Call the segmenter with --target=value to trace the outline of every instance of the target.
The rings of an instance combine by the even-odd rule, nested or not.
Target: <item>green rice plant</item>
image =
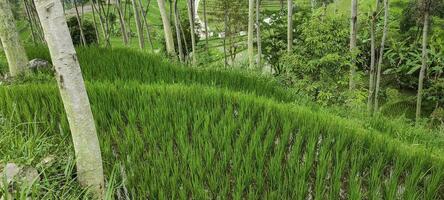
[[[378,198],[389,199],[409,196],[421,199],[444,199],[443,157],[422,147],[400,142],[386,135],[364,129],[351,121],[329,114],[321,110],[315,111],[308,107],[276,102],[267,98],[199,85],[167,85],[163,84],[143,85],[137,83],[115,84],[98,82],[87,86],[101,144],[106,175],[117,182],[111,191],[126,193],[133,199],[159,199],[208,198],[212,199],[239,198],[299,199]],[[63,144],[70,144],[69,130],[57,88],[52,84],[28,85],[0,87],[0,114],[17,124],[31,120],[37,122],[31,134],[44,133],[45,137],[63,138]],[[36,193],[45,196],[46,191],[37,188]],[[121,165],[122,173],[115,173],[117,165]],[[407,188],[411,191],[400,193],[399,188]],[[67,169],[65,175],[73,174],[72,168]],[[410,174],[421,177],[417,179],[407,178]],[[14,159],[13,153],[9,153],[8,159]],[[20,133],[11,138],[21,138]],[[56,144],[58,140],[47,140]],[[1,150],[10,146],[6,144]]]
[[[296,95],[289,90],[285,88],[275,80],[266,76],[244,71],[234,69],[230,70],[207,68],[198,68],[186,66],[177,62],[171,61],[158,55],[127,49],[122,49],[118,48],[114,49],[91,47],[82,47],[77,49],[78,57],[84,78],[88,81],[93,82],[116,82],[116,84],[124,84],[128,81],[135,81],[147,84],[158,83],[164,83],[173,84],[177,83],[186,84],[200,84],[217,87],[230,89],[236,91],[241,91],[271,98],[280,101],[285,101],[287,102],[296,100]],[[51,60],[47,48],[40,46],[27,47],[28,56],[31,58],[39,58],[47,60]]]

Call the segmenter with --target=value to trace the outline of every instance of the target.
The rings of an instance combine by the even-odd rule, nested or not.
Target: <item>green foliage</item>
[[[310,19],[300,26],[301,32],[292,54],[286,54],[280,58],[280,65],[282,68],[279,75],[287,85],[290,85],[296,88],[301,92],[313,98],[314,101],[323,104],[330,104],[334,102],[338,103],[345,101],[345,97],[337,94],[346,90],[349,66],[349,51],[347,47],[348,39],[348,31],[347,24],[339,20],[325,18],[314,14]]]
[[[173,63],[157,55],[125,49],[115,49],[91,47],[81,47],[77,48],[78,58],[84,79],[91,82],[135,81],[147,84],[156,83],[162,83],[171,84],[175,83],[192,84],[201,84],[216,87],[225,88],[236,91],[242,91],[248,93],[253,93],[260,96],[264,96],[278,100],[287,102],[295,100],[296,96],[290,90],[285,88],[278,82],[265,76],[238,70],[229,70],[209,68],[198,68],[188,67],[178,63]],[[43,47],[28,47],[27,52],[30,59],[39,58],[51,61],[48,50]]]
[[[76,17],[72,17],[67,20],[67,22],[74,45],[81,45],[82,43],[80,28],[77,20]],[[91,22],[86,20],[82,20],[82,28],[84,36],[85,36],[86,44],[89,45],[97,43],[97,39],[95,30],[94,26]]]
[[[404,144],[386,137],[359,128],[353,123],[323,112],[314,112],[305,107],[278,103],[262,98],[202,86],[162,85],[144,86],[130,83],[122,84],[97,83],[87,87],[100,137],[106,174],[116,176],[118,182],[122,183],[122,176],[117,175],[114,163],[122,163],[127,178],[125,184],[132,198],[169,199],[193,198],[200,199],[206,198],[215,199],[225,197],[230,198],[305,199],[310,196],[322,199],[335,199],[340,196],[348,198],[373,196],[378,199],[390,199],[396,196],[402,199],[418,198],[423,199],[443,199],[444,163],[441,156],[436,156],[422,148]],[[40,123],[33,128],[38,133],[44,131],[51,137],[69,136],[68,125],[56,87],[49,85],[24,85],[0,88],[0,111],[17,123],[33,120]],[[122,184],[117,184],[116,190],[122,191]],[[398,188],[405,188],[404,192]]]

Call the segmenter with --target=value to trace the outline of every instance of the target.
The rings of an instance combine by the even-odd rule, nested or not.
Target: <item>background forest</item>
[[[0,185],[0,197],[16,199],[78,199],[85,198],[122,199],[444,199],[444,0],[174,0],[62,0],[59,18],[50,18],[57,12],[45,7],[48,0],[0,0],[0,84],[0,175],[4,179]],[[56,55],[72,55],[73,68],[61,67],[60,60],[69,59]],[[61,17],[66,22],[68,34],[58,33]],[[83,173],[89,162],[94,164],[94,174]],[[86,119],[87,128],[73,121],[77,117]],[[64,49],[71,41],[75,48]],[[87,142],[75,139],[89,137]]]

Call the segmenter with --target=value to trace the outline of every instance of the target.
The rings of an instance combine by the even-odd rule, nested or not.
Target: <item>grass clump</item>
[[[444,162],[440,155],[429,154],[426,149],[405,144],[386,136],[365,130],[346,120],[321,112],[314,112],[306,107],[279,103],[252,95],[246,95],[226,90],[193,85],[155,85],[145,86],[137,84],[115,85],[107,83],[96,83],[87,87],[98,129],[108,177],[116,170],[115,163],[120,163],[119,168],[125,173],[117,173],[118,191],[128,191],[129,197],[144,199],[224,198],[279,199],[348,199],[363,198],[386,199],[444,199]],[[11,119],[16,122],[34,120],[43,124],[35,130],[47,130],[50,136],[69,132],[57,88],[51,85],[25,85],[0,88],[0,112],[7,116],[16,116]]]

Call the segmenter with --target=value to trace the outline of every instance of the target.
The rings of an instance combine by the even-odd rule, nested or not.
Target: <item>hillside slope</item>
[[[200,86],[164,85],[143,86],[138,84],[116,85],[109,83],[96,83],[88,87],[92,108],[97,124],[108,177],[112,175],[116,168],[124,168],[125,176],[113,174],[120,184],[123,177],[127,177],[124,182],[132,198],[172,199],[183,198],[230,198],[305,199],[311,197],[318,199],[354,199],[365,198],[388,199],[444,199],[444,163],[442,158],[432,156],[423,149],[404,144],[388,137],[366,131],[345,120],[320,112],[314,112],[305,107],[279,103],[260,97]],[[44,132],[54,138],[69,136],[69,130],[56,87],[51,85],[23,85],[0,88],[0,97],[1,112],[17,123],[34,121],[39,123],[33,128],[39,132]],[[122,189],[117,183],[116,190]]]

